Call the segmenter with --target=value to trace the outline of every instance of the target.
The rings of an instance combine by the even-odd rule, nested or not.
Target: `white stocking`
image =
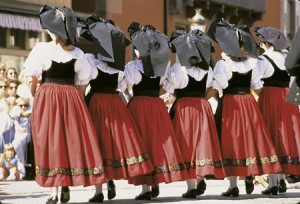
[[[150,191],[150,186],[148,186],[144,184],[142,186],[142,193],[144,193]]]
[[[51,193],[51,197],[59,196],[58,195],[58,187],[51,187],[50,189]]]
[[[284,174],[278,174],[278,181],[282,180],[281,179],[285,180],[286,179],[286,175]]]
[[[102,184],[98,184],[100,185],[96,185],[95,188],[96,190],[95,195],[102,193]]]
[[[276,174],[269,174],[268,177],[269,183],[269,187],[267,188],[270,188],[276,186],[277,186],[278,180],[278,175]]]
[[[188,179],[190,180],[186,180],[188,187],[188,191],[196,188],[196,179]]]
[[[237,187],[237,176],[230,176],[228,177],[230,184],[230,189]]]

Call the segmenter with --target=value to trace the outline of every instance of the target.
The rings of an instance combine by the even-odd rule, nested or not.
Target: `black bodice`
[[[232,77],[228,82],[228,87],[225,89],[223,91],[224,94],[246,94],[250,93],[250,87],[252,74],[252,70],[250,70],[250,71],[246,73],[232,72]]]
[[[75,74],[74,66],[76,59],[73,59],[69,61],[64,63],[60,63],[53,61],[52,62],[51,66],[47,71],[43,71],[42,76],[42,82],[49,80],[49,82],[52,80],[57,81],[58,84],[60,80],[62,83],[67,82],[72,82],[72,80],[74,84]]]
[[[286,70],[280,70],[278,66],[275,64],[273,60],[266,55],[264,55],[266,58],[272,65],[274,69],[274,72],[272,76],[268,78],[262,79],[264,82],[264,86],[281,87],[289,87],[290,77],[287,72]]]
[[[102,71],[98,69],[98,75],[96,79],[90,81],[91,90],[92,89],[98,90],[96,89],[111,88],[116,89],[118,84],[118,73],[113,74],[109,74]]]
[[[156,78],[149,77],[141,73],[142,75],[142,79],[140,83],[136,85],[133,86],[133,92],[134,96],[141,95],[153,95],[157,96],[159,95],[160,85],[160,77],[154,77]]]
[[[206,74],[201,81],[197,81],[192,77],[188,75],[189,80],[188,84],[185,88],[181,89],[176,89],[176,96],[179,97],[195,97],[199,96],[204,97],[205,95],[206,90],[206,86],[207,78],[208,74]]]

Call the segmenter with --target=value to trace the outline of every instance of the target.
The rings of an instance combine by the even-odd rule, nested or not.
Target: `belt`
[[[232,94],[239,94],[241,95],[250,94],[250,88],[246,87],[238,87],[236,88],[231,88],[223,90],[223,94],[225,95]]]
[[[46,78],[45,81],[47,83],[61,84],[74,85],[75,83],[74,84],[74,79],[62,78]]]

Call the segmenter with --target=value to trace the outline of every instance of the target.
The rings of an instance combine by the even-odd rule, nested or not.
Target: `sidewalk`
[[[238,180],[238,185],[240,192],[240,196],[237,198],[220,196],[221,192],[226,191],[228,187],[229,183],[227,180],[206,180],[207,185],[207,189],[204,195],[198,196],[197,199],[182,199],[181,194],[185,192],[187,187],[185,182],[177,182],[169,184],[160,184],[160,195],[148,203],[206,203],[212,204],[217,203],[233,204],[250,203],[266,204],[270,203],[281,204],[281,203],[288,204],[296,203],[300,202],[300,189],[288,189],[286,193],[275,196],[262,195],[260,191],[265,189],[262,185],[255,186],[254,192],[250,195],[246,194],[243,180]],[[49,189],[38,186],[35,181],[17,181],[15,182],[0,182],[0,199],[2,203],[25,204],[45,204],[49,194]],[[144,201],[137,201],[133,198],[141,192],[141,187],[139,186],[128,185],[126,181],[120,181],[115,181],[117,194],[115,199],[111,200],[107,200],[107,191],[106,184],[103,185],[104,203],[131,203],[135,204],[140,203],[147,203]],[[87,203],[88,199],[92,197],[94,193],[94,187],[71,187],[71,199],[69,203]]]

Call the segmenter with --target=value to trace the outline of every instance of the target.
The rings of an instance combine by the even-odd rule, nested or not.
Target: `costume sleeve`
[[[223,89],[227,88],[228,84],[228,81],[232,75],[232,73],[227,70],[226,63],[224,60],[219,60],[216,64],[214,69],[214,73],[213,75],[214,77],[211,84],[213,88],[219,90],[217,91],[221,91]]]
[[[44,56],[46,55],[45,50],[47,50],[47,47],[45,43],[37,43],[31,51],[28,56],[24,64],[25,71],[31,76],[36,76],[37,78],[42,75],[42,73],[45,67],[45,60]]]
[[[188,83],[188,76],[186,70],[186,68],[181,66],[179,63],[175,63],[171,68],[171,69],[166,78],[162,83],[163,87],[163,89],[167,91],[168,92],[173,94],[175,89],[182,89],[186,87]]]
[[[258,61],[257,64],[253,69],[252,71],[251,82],[251,88],[255,90],[262,88],[263,86],[262,76],[263,76],[261,67],[260,66]]]
[[[214,78],[214,73],[212,68],[210,66],[208,71],[207,75],[208,73],[207,79],[206,88],[207,88],[211,87],[213,78]]]
[[[123,84],[124,85],[119,85],[121,91],[126,91],[124,90],[128,87],[131,87],[136,84],[140,83],[141,79],[142,81],[142,76],[141,72],[143,72],[143,66],[140,60],[136,60],[138,61],[130,61],[130,62],[126,64],[124,71],[124,75],[121,75],[119,80],[119,84]]]
[[[75,74],[76,72],[75,79],[75,84],[78,85],[84,85],[88,84],[90,80],[94,77],[95,77],[97,69],[95,72],[96,67],[95,66],[96,60],[94,55],[92,54],[84,54],[77,59],[75,63]]]

